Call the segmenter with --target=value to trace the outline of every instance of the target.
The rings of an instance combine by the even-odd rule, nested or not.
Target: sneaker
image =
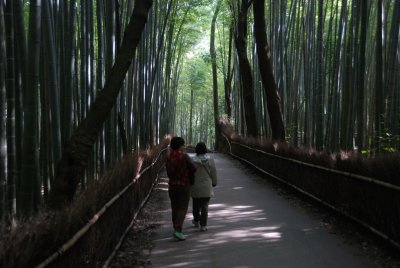
[[[208,230],[206,226],[201,226],[200,229],[201,232],[204,232]]]
[[[195,228],[199,227],[199,222],[194,220],[192,220],[193,227],[197,227]]]
[[[186,240],[186,236],[181,232],[175,231],[174,233],[174,237],[180,241],[182,241]]]

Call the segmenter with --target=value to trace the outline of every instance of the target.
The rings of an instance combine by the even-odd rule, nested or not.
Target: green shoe
[[[175,231],[174,233],[174,237],[180,241],[182,241],[186,240],[186,236],[181,232]]]

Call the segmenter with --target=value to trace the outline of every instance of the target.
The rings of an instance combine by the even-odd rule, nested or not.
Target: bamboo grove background
[[[190,144],[202,140],[214,147],[215,133],[213,119],[215,115],[228,117],[240,134],[247,135],[250,124],[255,124],[259,137],[272,138],[265,92],[261,81],[254,35],[254,18],[250,0],[190,0],[154,0],[143,35],[115,106],[99,137],[85,178],[80,185],[83,191],[87,181],[97,179],[124,154],[156,144],[167,133],[181,134]],[[134,1],[124,0],[59,1],[55,0],[0,0],[0,195],[0,216],[2,221],[12,225],[16,217],[30,217],[46,200],[54,179],[54,171],[65,143],[85,116],[103,85],[116,57],[125,27],[132,12]],[[286,140],[295,146],[313,147],[330,152],[357,149],[363,152],[398,151],[400,144],[400,105],[399,101],[400,81],[400,2],[395,0],[265,0],[266,29],[275,80],[281,99],[281,109],[286,131]],[[246,55],[251,69],[251,83],[241,84],[237,37],[244,33]],[[212,63],[215,59],[217,68],[217,103],[213,103]],[[210,52],[210,37],[215,33],[216,60]],[[253,109],[255,116],[251,121],[245,119],[245,109]],[[216,20],[215,32],[211,31],[212,15]],[[251,92],[252,98],[245,98]]]
[[[400,87],[400,48],[399,44],[400,10],[400,1],[361,1],[335,0],[303,1],[299,0],[287,1],[266,1],[267,34],[270,47],[274,74],[282,104],[282,112],[286,129],[286,139],[296,146],[310,146],[329,151],[356,149],[369,152],[398,150],[400,143],[399,93]],[[268,115],[257,62],[252,15],[249,8],[248,29],[248,57],[252,67],[254,84],[254,103],[261,136],[269,136]],[[238,132],[245,134],[243,112],[243,104],[239,85],[238,66],[234,55],[233,60],[233,85],[231,93],[232,103],[232,114],[227,113],[233,120]],[[236,18],[241,7],[247,1],[231,1],[229,17]],[[228,20],[220,17],[224,30],[225,36],[229,36],[228,28],[231,24],[234,32],[237,20],[230,24]]]
[[[400,112],[399,108],[400,48],[399,50],[400,5],[399,1],[358,0],[280,1],[265,0],[265,7],[268,43],[270,47],[274,75],[281,102],[281,109],[286,131],[286,140],[295,146],[312,147],[329,152],[354,149],[367,154],[398,151],[400,142]],[[235,126],[237,132],[244,135],[248,134],[244,110],[254,108],[255,118],[259,136],[270,138],[271,132],[265,94],[261,81],[254,34],[254,19],[250,1],[240,0],[229,1],[216,1],[204,13],[197,14],[198,21],[191,34],[195,34],[199,29],[203,32],[210,30],[211,18],[218,5],[222,5],[217,21],[216,39],[218,72],[219,114],[227,116]],[[178,87],[177,131],[192,141],[208,139],[213,141],[212,116],[207,113],[212,105],[210,97],[212,85],[211,76],[209,46],[184,60]],[[252,87],[242,87],[237,48],[235,44],[240,22],[247,28],[246,43],[247,58],[250,64]],[[241,8],[246,5],[247,19],[239,19]],[[245,102],[244,97],[250,89],[253,99],[250,104]],[[211,132],[206,134],[206,124],[211,125]],[[205,75],[209,80],[203,81]],[[202,66],[208,64],[208,69]]]
[[[85,115],[103,85],[117,53],[124,29],[133,9],[134,1],[5,1],[0,2],[1,60],[0,80],[1,124],[0,215],[3,221],[12,221],[17,215],[22,217],[32,215],[45,200],[53,181],[55,167],[60,158],[62,147]],[[175,107],[177,70],[183,54],[187,49],[185,37],[179,34],[184,3],[176,1],[153,1],[147,24],[119,97],[93,151],[93,155],[85,180],[97,179],[126,151],[130,152],[154,144],[174,127],[174,110],[165,107]]]

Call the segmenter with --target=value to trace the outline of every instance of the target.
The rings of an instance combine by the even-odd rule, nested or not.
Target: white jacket
[[[195,198],[209,197],[213,196],[213,185],[216,186],[217,184],[217,176],[215,164],[214,160],[209,155],[205,154],[203,155],[196,155],[192,157],[192,161],[196,168],[195,177],[195,183],[191,187],[191,196]]]

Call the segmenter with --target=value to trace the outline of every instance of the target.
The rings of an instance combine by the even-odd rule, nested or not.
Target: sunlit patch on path
[[[150,261],[153,267],[372,267],[365,259],[358,254],[357,249],[351,248],[340,239],[323,228],[319,222],[300,207],[296,206],[278,194],[266,184],[260,183],[261,178],[245,172],[243,168],[238,167],[237,162],[222,155],[215,155],[220,184],[215,189],[215,195],[210,201],[209,211],[208,232],[202,232],[191,226],[192,215],[190,207],[184,226],[184,232],[187,236],[187,240],[183,242],[177,242],[172,237],[170,208],[163,213],[162,225],[154,237],[154,247],[151,253]],[[168,202],[167,192],[163,191]]]

